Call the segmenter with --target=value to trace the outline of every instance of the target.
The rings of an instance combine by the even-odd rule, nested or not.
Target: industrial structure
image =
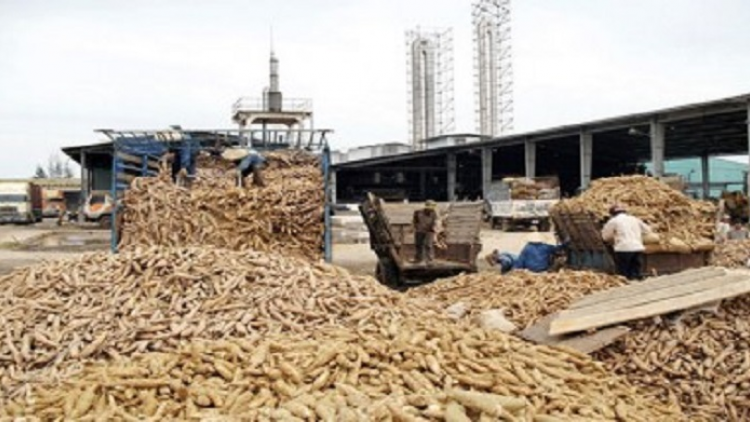
[[[454,85],[453,38],[451,29],[437,29],[427,30],[419,28],[406,32],[407,73],[407,94],[409,125],[409,138],[415,151],[425,148],[424,142],[426,139],[452,132],[455,126],[454,95]]]
[[[280,89],[279,66],[279,61],[272,48],[270,56],[269,85],[264,89],[261,97],[241,97],[233,104],[232,113],[232,120],[239,125],[239,129],[257,129],[259,134],[267,137],[268,129],[279,130],[285,128],[290,130],[289,136],[294,131],[313,129],[313,107],[311,99],[294,98],[284,99]]]
[[[451,145],[403,154],[340,163],[334,166],[337,177],[336,193],[338,202],[361,202],[368,191],[389,200],[421,201],[428,198],[441,201],[484,198],[492,182],[507,177],[558,176],[563,196],[570,196],[588,187],[592,179],[626,174],[649,173],[659,177],[666,175],[665,163],[670,160],[693,158],[700,159],[700,194],[706,198],[715,186],[711,179],[710,158],[726,155],[745,155],[749,154],[750,93],[729,98],[529,132],[490,138],[477,142]]]
[[[472,6],[473,35],[474,41],[474,66],[476,117],[477,130],[479,134],[487,136],[498,136],[509,133],[513,128],[513,77],[511,47],[511,24],[510,0],[477,0]]]

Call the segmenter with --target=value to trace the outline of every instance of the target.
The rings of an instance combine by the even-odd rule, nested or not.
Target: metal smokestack
[[[270,84],[268,92],[268,111],[274,112],[278,112],[282,111],[282,94],[279,89],[279,74],[278,70],[279,66],[279,62],[273,51],[271,51],[270,64]]]

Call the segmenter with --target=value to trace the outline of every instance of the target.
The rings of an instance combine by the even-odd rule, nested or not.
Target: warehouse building
[[[667,162],[690,158],[699,160],[700,195],[708,197],[712,188],[710,158],[728,155],[749,155],[750,93],[729,98],[640,113],[500,137],[438,147],[403,154],[346,161],[335,165],[337,201],[341,203],[360,202],[368,191],[390,200],[420,201],[430,198],[442,201],[481,198],[488,190],[492,181],[512,176],[559,176],[563,195],[572,195],[588,186],[592,179],[626,174],[647,173],[660,177],[667,173]],[[431,144],[441,144],[448,136],[431,140]]]

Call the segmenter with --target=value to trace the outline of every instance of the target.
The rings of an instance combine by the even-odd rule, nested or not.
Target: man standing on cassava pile
[[[418,264],[425,261],[429,264],[434,260],[434,248],[435,234],[437,230],[438,224],[437,204],[431,200],[427,200],[424,208],[414,212],[413,219],[413,223],[415,235],[415,241],[416,255],[415,260]]]
[[[222,154],[223,159],[230,161],[238,162],[237,168],[238,184],[240,187],[244,187],[244,180],[251,172],[253,176],[253,185],[260,187],[265,187],[265,182],[263,176],[263,167],[266,159],[257,151],[251,148],[228,148]]]
[[[624,276],[630,280],[641,279],[642,264],[645,247],[642,239],[644,234],[648,234],[652,233],[651,228],[638,218],[628,214],[624,206],[618,204],[612,206],[609,211],[611,216],[610,220],[606,223],[602,231],[602,236],[605,241],[613,243],[615,259],[618,274]]]

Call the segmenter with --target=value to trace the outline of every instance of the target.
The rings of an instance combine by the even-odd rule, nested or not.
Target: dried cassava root
[[[441,308],[446,308],[462,301],[468,308],[469,316],[485,310],[503,308],[510,320],[522,327],[530,325],[545,316],[563,309],[573,301],[593,292],[623,285],[625,280],[620,277],[599,273],[580,271],[565,271],[552,273],[536,274],[525,271],[515,271],[502,275],[495,272],[485,272],[461,275],[414,288],[407,293],[410,297],[429,300],[435,303]]]
[[[315,330],[305,335],[287,333],[263,339],[195,342],[175,353],[153,353],[86,366],[82,372],[61,383],[50,382],[35,386],[27,397],[18,398],[0,410],[0,416],[31,416],[49,419],[104,420],[192,420],[228,417],[251,421],[468,421],[566,421],[570,420],[665,421],[681,420],[679,412],[640,397],[630,385],[611,375],[588,357],[540,346],[532,346],[510,336],[435,319],[382,319],[373,320],[356,329],[339,328]]]
[[[631,325],[632,331],[621,341],[596,353],[596,357],[604,362],[609,369],[625,376],[647,394],[652,395],[665,402],[680,406],[690,421],[728,421],[737,422],[750,420],[750,296],[746,295],[723,303],[716,315],[703,312],[686,316],[676,323],[665,320],[658,323],[651,321],[642,321]]]
[[[609,217],[608,210],[615,202],[626,205],[629,213],[642,219],[661,237],[658,247],[662,250],[678,252],[704,251],[713,249],[715,206],[709,202],[693,200],[682,193],[653,178],[644,176],[626,176],[598,179],[593,181],[590,188],[577,197],[561,201],[551,211],[560,214],[575,214],[583,212],[591,212],[603,221]],[[650,249],[656,251],[658,245],[649,245]]]
[[[750,240],[729,240],[722,244],[718,244],[713,252],[711,260],[711,265],[733,268],[746,268],[750,259]]]
[[[74,260],[53,262],[18,270],[0,278],[0,392],[4,396],[17,393],[18,387],[27,382],[66,375],[79,361],[149,351],[174,351],[181,343],[196,338],[213,339],[260,336],[271,332],[302,331],[328,324],[356,324],[398,313],[422,313],[418,305],[401,306],[404,297],[383,287],[372,278],[352,275],[338,267],[252,251],[241,252],[208,248],[136,248],[113,255],[106,253],[86,254]]]
[[[207,245],[237,250],[273,251],[315,260],[322,258],[324,197],[323,180],[320,163],[316,156],[302,151],[280,151],[266,154],[267,164],[264,173],[266,187],[253,186],[249,177],[245,188],[236,187],[236,173],[233,165],[218,159],[203,156],[198,162],[197,178],[188,189],[173,184],[169,172],[163,171],[160,177],[135,179],[123,200],[123,219],[120,246],[124,248],[136,246],[192,246]]]

